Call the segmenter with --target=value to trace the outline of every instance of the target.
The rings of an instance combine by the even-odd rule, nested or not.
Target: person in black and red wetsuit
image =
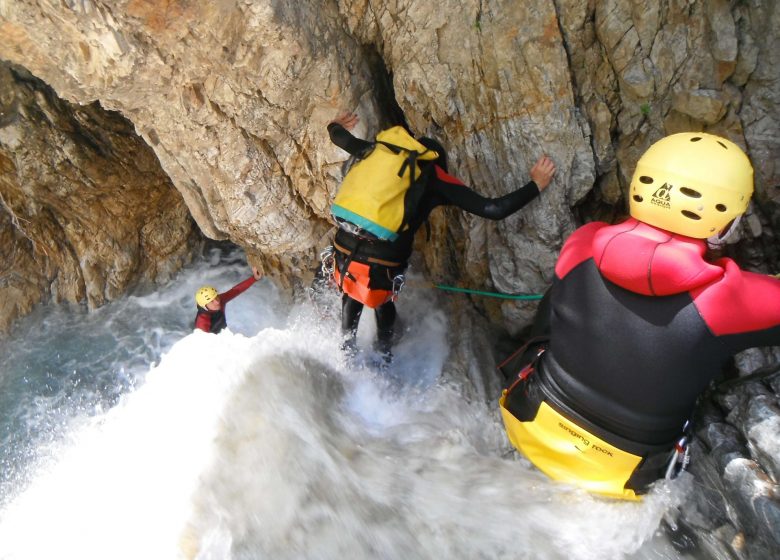
[[[248,278],[220,295],[213,286],[203,286],[196,292],[195,297],[197,312],[194,325],[194,329],[216,334],[222,331],[227,325],[225,311],[227,303],[245,291],[262,277],[257,268],[252,267],[253,276]]]
[[[780,345],[780,279],[742,270],[731,258],[707,259],[708,243],[719,243],[732,231],[746,209],[753,190],[753,172],[749,160],[738,146],[720,137],[702,133],[680,133],[665,138],[652,145],[638,163],[630,188],[630,219],[614,226],[595,221],[580,228],[567,239],[557,262],[553,285],[548,295],[549,344],[529,377],[528,369],[502,399],[502,411],[510,440],[552,478],[578,484],[596,492],[632,498],[662,476],[698,398],[734,354],[751,347]],[[630,455],[619,467],[615,458],[620,454],[600,444],[594,449],[595,437]]]
[[[419,202],[408,218],[409,227],[393,241],[358,239],[354,234],[341,228],[335,236],[336,264],[341,266],[344,255],[338,252],[340,248],[352,252],[360,242],[360,256],[388,261],[397,265],[388,267],[377,275],[391,279],[404,272],[411,254],[415,233],[436,207],[451,205],[478,216],[493,220],[501,220],[519,210],[540,194],[549,184],[555,172],[554,162],[546,156],[542,156],[530,171],[531,181],[509,194],[495,198],[482,197],[448,172],[446,152],[438,141],[424,137],[417,139],[423,146],[439,154],[438,159],[428,162],[418,160],[421,169],[433,164],[434,169]],[[361,158],[371,151],[375,144],[356,137],[349,132],[358,123],[358,117],[351,113],[344,113],[328,124],[328,131],[332,142],[352,155]],[[374,310],[378,329],[375,347],[389,362],[391,350],[396,311],[393,301],[388,301]],[[354,350],[355,336],[364,304],[344,293],[342,297],[342,331],[347,337],[344,347],[349,350]],[[382,266],[373,264],[374,268]]]

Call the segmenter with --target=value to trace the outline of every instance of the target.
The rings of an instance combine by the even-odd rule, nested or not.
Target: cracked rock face
[[[532,163],[544,152],[557,162],[557,177],[541,198],[498,224],[444,208],[432,214],[430,240],[418,235],[419,256],[413,263],[436,280],[475,288],[537,293],[549,286],[558,249],[575,227],[594,218],[613,222],[626,214],[625,193],[636,162],[648,146],[666,134],[693,129],[723,135],[745,148],[755,165],[755,201],[729,254],[746,267],[761,272],[780,272],[780,92],[779,9],[770,1],[686,0],[650,3],[637,0],[419,1],[331,0],[194,2],[187,0],[64,0],[60,2],[0,0],[0,59],[21,67],[0,66],[0,295],[0,316],[13,318],[46,296],[98,305],[143,279],[165,279],[187,256],[193,234],[189,215],[206,236],[241,244],[254,263],[289,285],[304,285],[331,228],[329,209],[348,156],[330,143],[325,126],[339,111],[354,110],[361,116],[355,134],[368,139],[382,127],[404,120],[415,134],[437,137],[448,148],[451,172],[485,196],[499,196],[525,184]],[[768,433],[776,432],[778,382],[773,377],[758,392],[720,397],[699,431],[700,478],[717,499],[698,503],[718,524],[701,528],[701,540],[716,554],[758,557],[772,546],[777,527],[760,519],[777,519],[777,449]],[[473,301],[490,319],[516,334],[529,324],[536,307],[531,303]],[[751,351],[738,357],[738,367],[746,373],[779,359],[774,351]],[[480,379],[476,364],[466,364],[475,394],[481,398],[496,391],[494,379]],[[465,330],[482,323],[463,315],[453,320]],[[26,71],[52,87],[49,91]]]
[[[180,0],[69,1],[53,4],[8,0],[0,4],[0,57],[24,66],[68,100],[84,104],[98,99],[103,107],[123,114],[154,151],[202,231],[210,238],[231,240],[248,250],[256,263],[284,279],[299,278],[309,271],[331,225],[328,209],[347,155],[330,144],[324,125],[343,109],[357,110],[362,120],[355,132],[366,137],[402,116],[415,133],[439,137],[449,149],[453,172],[484,195],[497,196],[526,183],[529,168],[543,152],[555,159],[559,171],[552,187],[539,200],[503,222],[492,223],[456,212],[436,212],[433,237],[423,250],[428,273],[446,280],[512,292],[539,292],[549,285],[556,253],[565,237],[584,219],[614,219],[625,211],[623,193],[637,158],[649,144],[668,133],[697,128],[728,136],[757,156],[757,197],[762,203],[744,237],[762,239],[761,259],[778,263],[775,235],[779,179],[772,163],[780,153],[777,135],[768,134],[779,116],[773,84],[780,67],[768,40],[780,15],[759,4],[732,6],[725,0],[690,2],[648,7],[634,0],[495,2],[449,0],[433,5],[411,0],[387,4],[367,0],[197,3]],[[499,308],[507,327],[514,331],[530,322],[532,306],[505,303]]]
[[[23,70],[0,63],[0,256],[3,264],[0,279],[0,331],[42,299],[49,296],[55,301],[85,301],[93,308],[124,294],[128,288],[145,281],[156,282],[168,280],[189,258],[199,236],[182,199],[161,170],[153,152],[135,135],[132,124],[116,113],[107,113],[95,103],[84,107],[73,106],[56,97],[50,88]]]

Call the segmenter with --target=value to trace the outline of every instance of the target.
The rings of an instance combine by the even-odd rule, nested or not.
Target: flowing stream
[[[348,363],[339,350],[338,296],[327,293],[317,303],[284,304],[273,285],[262,280],[227,306],[229,330],[218,335],[192,332],[194,290],[208,282],[223,292],[251,273],[239,253],[216,249],[153,294],[129,296],[90,313],[78,306],[44,306],[16,324],[15,332],[0,342],[0,559],[292,559],[395,558],[662,559],[690,558],[676,551],[660,529],[662,518],[672,519],[692,486],[687,477],[659,485],[640,503],[610,501],[550,481],[511,449],[504,436],[496,403],[467,402],[447,378],[447,318],[428,291],[408,289],[398,307],[407,327],[389,371],[380,371],[370,350],[374,318],[367,312],[358,337],[364,352]]]

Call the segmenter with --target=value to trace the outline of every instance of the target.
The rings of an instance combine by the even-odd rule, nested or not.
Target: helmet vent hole
[[[723,143],[719,141],[716,142],[724,148],[724,149],[728,150],[728,147]]]
[[[701,193],[693,189],[686,187],[681,187],[680,189],[680,193],[691,198],[701,198]]]
[[[643,202],[643,197],[639,195],[633,195],[633,200],[637,202]]]
[[[703,138],[699,137],[694,137],[689,140],[692,142],[697,142],[701,140]]]
[[[684,210],[680,212],[686,217],[693,220],[697,220],[697,221],[701,219],[701,216],[693,212],[686,210]]]
[[[727,208],[725,205],[721,204],[717,204],[715,208],[717,208],[715,209],[720,212],[724,212],[728,209]]]
[[[652,184],[654,180],[653,179],[652,177],[646,176],[640,176],[639,179],[640,182],[644,184]]]

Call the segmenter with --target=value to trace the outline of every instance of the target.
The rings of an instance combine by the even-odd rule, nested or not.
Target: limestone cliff
[[[199,235],[181,197],[161,169],[153,152],[136,136],[132,124],[118,114],[105,111],[95,102],[84,107],[74,106],[58,98],[50,88],[24,70],[0,63],[0,237],[4,238],[0,251],[3,264],[0,276],[0,332],[18,316],[28,312],[36,302],[49,298],[55,301],[85,301],[92,308],[124,294],[127,289],[145,281],[166,281],[189,259]]]
[[[324,126],[340,109],[355,109],[363,118],[357,134],[370,135],[382,124],[403,118],[416,133],[439,136],[449,148],[454,172],[485,195],[503,194],[528,180],[527,169],[540,153],[550,153],[560,168],[553,188],[525,211],[497,225],[454,213],[434,221],[433,250],[425,252],[428,269],[441,278],[510,291],[538,291],[549,283],[553,260],[562,240],[583,218],[615,216],[623,211],[623,193],[637,156],[657,137],[682,129],[702,129],[726,135],[747,148],[757,162],[757,209],[748,222],[746,237],[763,239],[762,261],[778,262],[770,220],[777,221],[778,178],[772,160],[780,146],[770,133],[779,111],[771,85],[778,71],[769,37],[779,16],[771,5],[712,2],[665,2],[648,9],[639,1],[615,0],[591,3],[543,0],[521,3],[448,0],[432,5],[413,1],[382,3],[367,0],[197,3],[180,0],[67,1],[56,5],[6,0],[0,3],[0,57],[21,65],[53,86],[61,97],[80,104],[96,101],[128,118],[155,153],[203,232],[211,238],[232,239],[288,278],[298,278],[309,266],[329,227],[328,208],[346,155],[330,144]],[[532,308],[506,304],[503,313],[510,329],[526,323]]]
[[[0,59],[22,67],[51,86],[62,101],[44,92],[24,70],[3,67],[2,86],[0,124],[0,234],[4,259],[0,301],[15,301],[22,312],[48,292],[60,299],[87,299],[95,306],[142,278],[156,278],[155,263],[178,263],[190,245],[184,206],[206,237],[233,241],[246,249],[252,260],[287,283],[303,282],[331,226],[328,210],[347,156],[330,143],[324,125],[341,110],[355,110],[362,118],[356,133],[367,138],[385,124],[405,121],[414,133],[438,137],[449,149],[452,172],[483,194],[495,197],[526,183],[530,164],[544,152],[559,166],[556,180],[541,198],[504,222],[494,223],[450,210],[434,213],[430,242],[420,244],[425,272],[434,279],[511,292],[538,292],[548,286],[561,241],[580,223],[593,219],[613,220],[625,212],[625,192],[637,158],[655,139],[680,130],[701,130],[724,135],[747,149],[756,170],[756,200],[741,230],[741,241],[729,249],[745,265],[762,272],[780,271],[779,167],[780,57],[777,48],[780,9],[770,1],[672,0],[650,3],[633,0],[444,0],[440,2],[355,0],[283,1],[97,0],[0,0]],[[533,304],[504,303],[500,309],[479,303],[513,333],[525,327],[534,309]],[[773,527],[732,512],[724,523],[770,535]],[[737,540],[728,554],[761,554],[763,543],[753,549]],[[470,375],[481,397],[496,388]],[[119,178],[139,187],[129,199]],[[132,127],[149,148],[130,140]],[[753,363],[754,368],[772,359],[769,353]],[[472,320],[463,315],[456,322],[466,328]]]

